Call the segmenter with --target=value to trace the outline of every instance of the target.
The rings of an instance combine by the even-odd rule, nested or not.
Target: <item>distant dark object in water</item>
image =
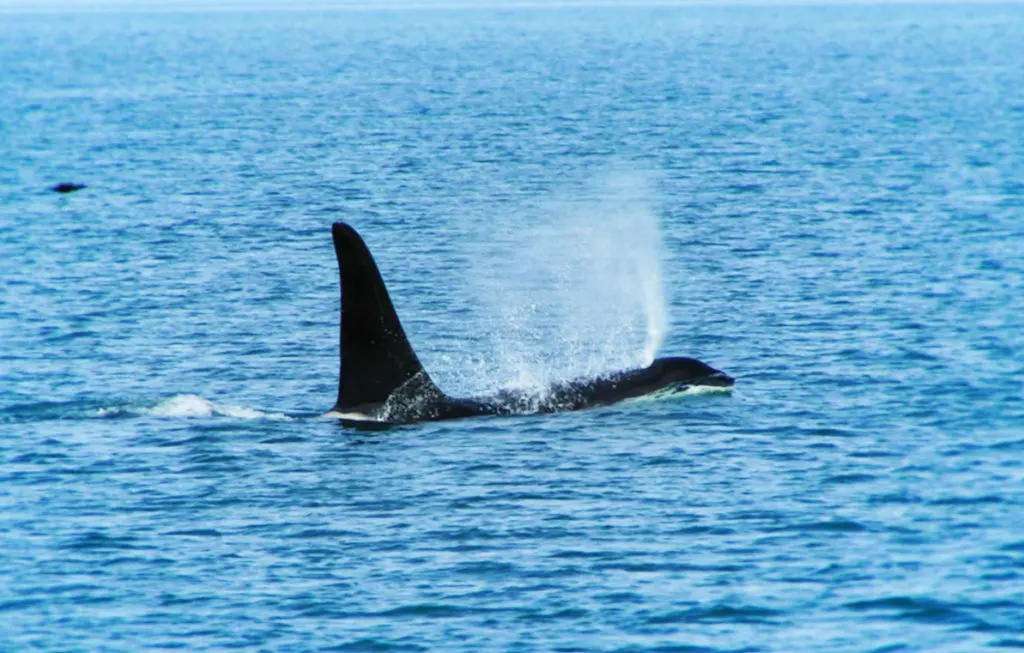
[[[63,182],[55,185],[50,188],[51,191],[59,193],[69,193],[83,189],[87,187],[86,185],[82,184]]]

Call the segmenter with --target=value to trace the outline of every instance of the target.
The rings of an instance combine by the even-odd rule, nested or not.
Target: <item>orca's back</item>
[[[346,223],[335,223],[331,230],[340,273],[341,299],[340,374],[337,402],[333,410],[343,412],[385,401],[396,389],[424,370],[407,339],[373,257],[359,234]]]

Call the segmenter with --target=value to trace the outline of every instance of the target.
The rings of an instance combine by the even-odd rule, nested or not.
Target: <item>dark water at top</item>
[[[151,649],[306,651],[963,651],[1024,648],[1024,12],[1020,7],[625,9],[0,17],[0,651],[132,651]],[[337,381],[338,290],[328,225],[338,218],[356,224],[377,256],[414,346],[442,387],[465,393],[636,362],[660,307],[671,325],[659,352],[698,357],[738,377],[734,394],[634,403],[572,414],[463,421],[360,432],[314,416],[332,405]],[[45,190],[63,180],[89,188],[63,197]]]

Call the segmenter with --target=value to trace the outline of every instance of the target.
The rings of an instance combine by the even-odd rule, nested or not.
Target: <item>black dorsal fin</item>
[[[376,264],[364,241],[352,227],[344,223],[335,223],[331,230],[340,273],[341,298],[340,376],[337,402],[333,410],[343,412],[383,402],[398,388],[422,371],[425,382],[432,384],[407,339]]]

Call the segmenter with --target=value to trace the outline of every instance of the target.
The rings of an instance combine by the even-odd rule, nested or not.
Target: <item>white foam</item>
[[[101,408],[96,411],[97,417],[113,417],[128,414],[175,418],[229,417],[239,419],[262,419],[281,420],[292,419],[282,413],[270,413],[251,408],[217,403],[194,394],[179,394],[160,401],[151,407],[119,407]]]
[[[215,411],[215,404],[210,401],[196,395],[176,395],[158,403],[151,408],[142,410],[142,414],[165,417],[211,417]]]
[[[112,407],[108,408],[100,408],[95,411],[95,416],[100,417],[117,417],[130,412],[125,407]]]

